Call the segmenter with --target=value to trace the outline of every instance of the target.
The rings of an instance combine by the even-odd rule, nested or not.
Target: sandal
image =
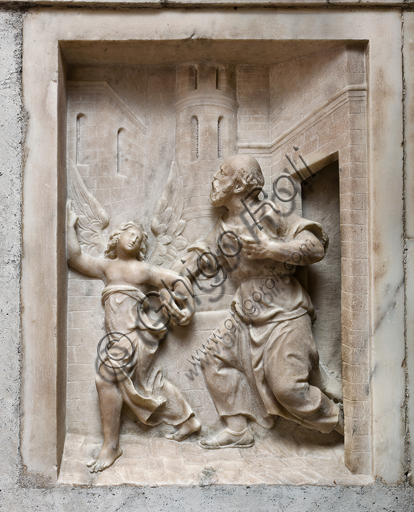
[[[243,431],[239,432],[235,432],[227,428],[223,430],[218,434],[208,440],[200,440],[199,444],[202,448],[209,449],[234,448],[251,448],[254,444],[254,438],[249,428],[247,426]],[[225,432],[229,434],[241,438],[236,441],[224,445],[219,443],[218,436]]]

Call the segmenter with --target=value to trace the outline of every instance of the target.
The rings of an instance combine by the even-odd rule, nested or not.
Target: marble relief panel
[[[60,480],[69,483],[294,483],[328,483],[333,470],[339,483],[359,483],[365,478],[351,473],[370,473],[369,398],[361,392],[368,377],[366,286],[367,275],[366,96],[364,47],[345,46],[292,61],[255,66],[239,62],[195,61],[159,66],[70,66],[68,74],[67,155],[68,179],[67,223],[69,276],[66,440]],[[354,345],[360,350],[356,361]]]

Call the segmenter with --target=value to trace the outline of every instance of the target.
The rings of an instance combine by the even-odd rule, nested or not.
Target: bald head
[[[229,206],[229,201],[231,202],[233,197],[237,197],[240,201],[240,196],[246,197],[248,194],[254,197],[259,194],[264,184],[264,178],[259,164],[256,159],[249,155],[239,154],[230,157],[223,161],[219,170],[215,173],[212,184],[212,189],[210,195],[210,199],[213,206]]]
[[[257,189],[257,196],[264,185],[264,178],[258,161],[252,156],[245,154],[237,154],[226,159],[223,163],[228,166],[233,170],[233,175],[236,181],[245,187],[247,193],[254,189]]]

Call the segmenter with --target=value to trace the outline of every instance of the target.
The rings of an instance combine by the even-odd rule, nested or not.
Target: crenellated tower
[[[210,62],[185,63],[177,66],[176,109],[176,157],[183,181],[185,193],[183,218],[187,221],[186,233],[188,238],[192,239],[192,234],[199,236],[210,228],[219,214],[218,209],[211,206],[209,197],[210,195],[212,178],[222,160],[236,152],[237,124],[236,76],[234,65]]]

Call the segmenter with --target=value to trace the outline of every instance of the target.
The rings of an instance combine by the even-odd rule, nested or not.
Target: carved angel
[[[187,247],[187,241],[182,235],[186,222],[181,217],[183,209],[183,199],[181,178],[178,172],[177,164],[172,161],[168,179],[163,192],[155,208],[151,225],[151,230],[156,238],[156,244],[154,250],[147,260],[151,264],[164,267],[168,267],[176,260],[179,253]],[[102,256],[108,243],[104,233],[110,222],[109,216],[96,199],[87,189],[75,165],[71,163],[70,175],[69,194],[72,200],[72,204],[78,216],[76,227],[79,241],[84,252],[93,256]]]
[[[186,247],[187,241],[181,235],[186,223],[181,218],[183,204],[180,179],[176,164],[173,162],[165,189],[156,207],[151,228],[157,240],[155,248],[148,261],[144,261],[147,237],[142,227],[133,222],[125,222],[113,231],[106,242],[104,231],[109,224],[109,215],[87,189],[74,165],[71,170],[71,182],[69,192],[73,203],[68,202],[67,227],[68,262],[71,267],[89,277],[102,279],[105,285],[101,298],[105,309],[105,324],[108,340],[105,350],[106,356],[99,369],[96,380],[104,437],[103,446],[97,458],[88,464],[91,472],[102,471],[111,465],[122,453],[119,443],[119,433],[122,403],[126,402],[142,423],[153,426],[163,422],[177,427],[176,432],[166,437],[177,441],[181,441],[200,429],[201,425],[178,389],[163,377],[162,370],[156,359],[159,342],[166,334],[166,327],[161,321],[152,319],[143,310],[148,302],[142,288],[151,285],[159,288],[168,287],[174,300],[163,303],[170,316],[181,325],[189,324],[194,313],[194,302],[191,283],[188,279],[171,270],[158,267],[167,265],[176,259],[178,252]]]

